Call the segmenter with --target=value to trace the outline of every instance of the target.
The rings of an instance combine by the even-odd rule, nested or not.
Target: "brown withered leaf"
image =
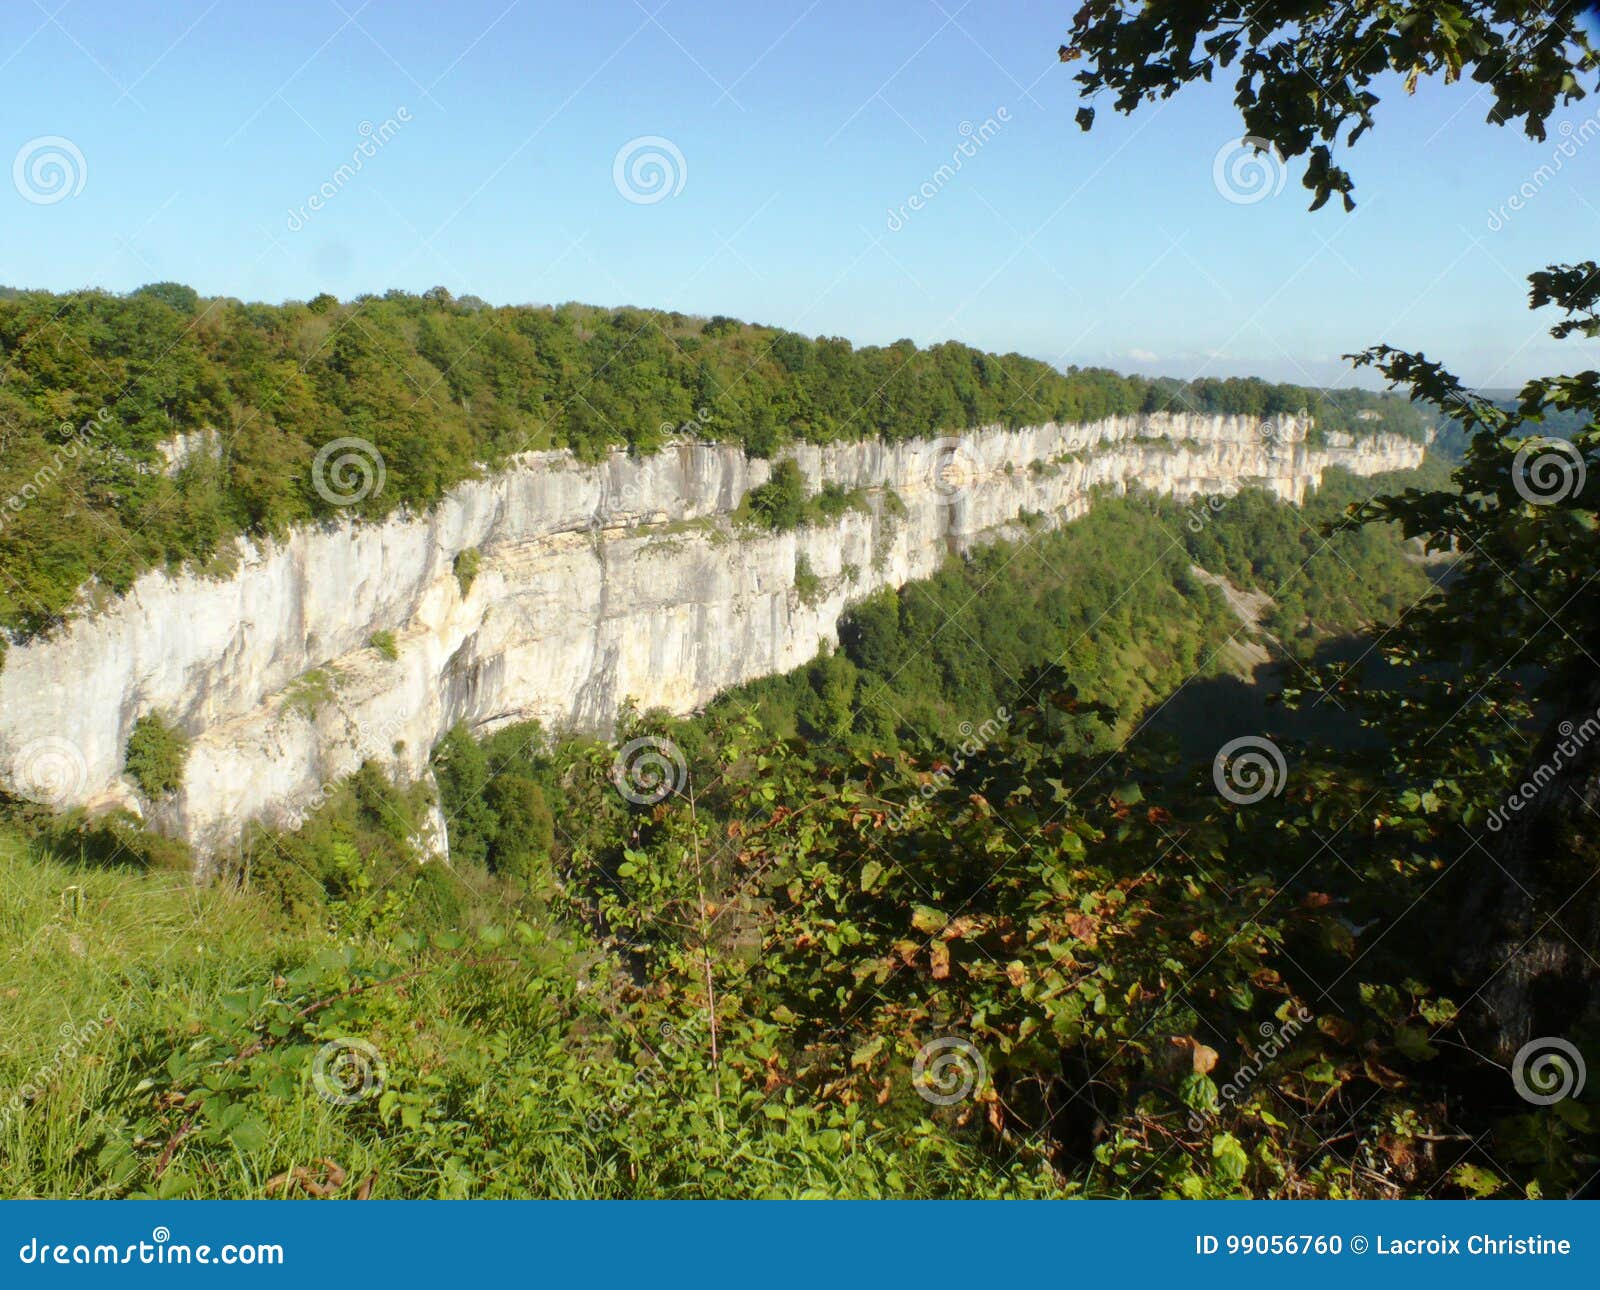
[[[1317,1025],[1322,1032],[1342,1044],[1353,1044],[1359,1036],[1359,1029],[1343,1017],[1325,1016],[1318,1018]]]
[[[948,946],[942,942],[934,942],[929,948],[929,953],[933,979],[940,980],[947,978],[950,972],[950,954]]]
[[[1197,1074],[1208,1074],[1217,1064],[1219,1057],[1218,1051],[1190,1036],[1173,1036],[1170,1041],[1175,1048],[1187,1053],[1192,1071]]]
[[[281,1190],[290,1190],[297,1188],[312,1198],[322,1199],[335,1195],[346,1180],[346,1171],[336,1162],[326,1157],[316,1162],[316,1166],[297,1166],[290,1170],[275,1175],[268,1179],[265,1185],[266,1194],[272,1195]]]

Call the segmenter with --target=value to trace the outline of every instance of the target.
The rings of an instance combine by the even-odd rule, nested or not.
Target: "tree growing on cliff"
[[[190,743],[182,730],[158,713],[149,713],[137,720],[130,734],[125,754],[125,770],[146,796],[154,800],[165,797],[181,786]]]
[[[768,481],[750,491],[745,501],[750,523],[777,532],[789,531],[799,526],[805,519],[808,490],[803,473],[791,458],[777,462]]]

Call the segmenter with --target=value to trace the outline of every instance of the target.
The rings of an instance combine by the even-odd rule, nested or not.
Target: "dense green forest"
[[[235,533],[276,533],[293,523],[339,513],[371,515],[434,503],[446,488],[525,449],[565,447],[591,459],[613,445],[648,453],[674,438],[726,439],[764,456],[787,442],[930,435],[992,423],[1078,422],[1168,408],[1266,415],[1311,410],[1320,432],[1385,430],[1420,437],[1427,420],[1403,400],[1354,390],[1323,391],[1251,380],[1151,381],[1098,369],[1061,371],[1019,355],[990,355],[963,345],[858,347],[839,337],[814,338],[724,318],[576,305],[494,308],[444,291],[270,305],[201,298],[181,284],[155,284],[129,294],[8,292],[0,300],[0,566],[0,628],[33,633],[56,621],[88,582],[115,593],[149,567],[211,560]],[[210,430],[216,440],[174,461],[162,446]],[[357,452],[318,462],[321,449],[354,438]]]
[[[511,727],[481,741],[455,730],[433,755],[453,861],[416,864],[428,791],[397,788],[366,767],[296,833],[257,830],[219,881],[192,888],[182,850],[121,822],[60,818],[14,803],[5,822],[4,995],[16,1024],[0,1082],[24,1092],[0,1111],[0,1177],[10,1194],[451,1196],[950,1195],[1534,1195],[1567,1190],[1594,1165],[1594,1121],[1587,1105],[1530,1106],[1456,1038],[1457,1008],[1420,893],[1440,880],[1444,845],[1499,787],[1516,732],[1495,723],[1447,728],[1439,752],[1450,778],[1272,734],[1288,765],[1278,793],[1243,799],[1145,719],[1186,686],[1244,682],[1229,638],[1275,639],[1293,703],[1339,696],[1366,674],[1321,659],[1329,639],[1432,598],[1421,567],[1391,524],[1349,528],[1340,517],[1373,489],[1437,483],[1437,467],[1372,482],[1333,474],[1303,512],[1251,493],[1194,508],[1143,495],[1107,500],[1067,529],[953,560],[933,578],[857,605],[836,649],[795,672],[728,693],[694,719],[627,713],[612,743]],[[1216,576],[1272,597],[1272,635],[1244,626]]]

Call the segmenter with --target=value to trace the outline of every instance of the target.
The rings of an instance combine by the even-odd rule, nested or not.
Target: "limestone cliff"
[[[229,578],[151,572],[114,604],[82,615],[52,637],[13,645],[0,676],[0,776],[12,791],[57,805],[132,806],[211,856],[234,842],[248,819],[295,824],[330,785],[372,758],[403,780],[426,774],[430,748],[457,721],[481,730],[534,717],[552,729],[605,730],[624,700],[688,712],[728,686],[800,665],[833,639],[845,605],[878,588],[928,576],[949,552],[1022,531],[1025,514],[1055,526],[1084,512],[1097,489],[1138,486],[1183,497],[1257,485],[1297,503],[1333,464],[1366,474],[1418,465],[1422,446],[1389,436],[1308,447],[1303,425],[1238,417],[1157,414],[1082,425],[990,428],[941,439],[797,447],[792,454],[814,487],[829,481],[862,492],[869,505],[828,524],[782,534],[751,534],[728,517],[772,467],[732,446],[689,442],[642,460],[619,453],[594,466],[562,453],[525,454],[505,470],[459,486],[427,514],[303,528],[282,542],[239,542],[239,566]],[[183,788],[162,804],[139,803],[121,768],[133,722],[153,711],[179,722],[194,739]],[[480,571],[464,593],[452,565],[469,548],[481,553]],[[393,633],[394,654],[370,645],[376,632]]]

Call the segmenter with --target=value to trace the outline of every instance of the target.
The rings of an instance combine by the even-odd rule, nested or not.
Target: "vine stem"
[[[716,1116],[719,1133],[725,1133],[722,1110],[720,1079],[720,1057],[714,983],[710,946],[710,933],[707,918],[703,872],[695,795],[692,782],[689,787],[689,802],[691,821],[691,834],[694,848],[698,904],[701,927],[702,952],[707,999],[708,1024],[716,1106]]]

